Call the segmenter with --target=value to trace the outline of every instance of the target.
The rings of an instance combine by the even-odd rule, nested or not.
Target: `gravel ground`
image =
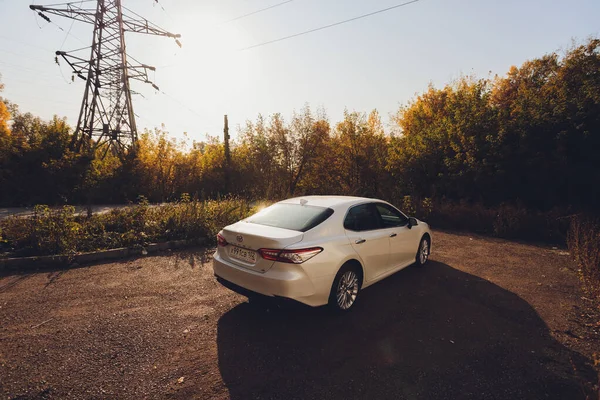
[[[598,316],[580,292],[574,265],[566,251],[468,235],[435,232],[433,258],[425,268],[410,267],[364,291],[352,312],[340,316],[298,305],[254,304],[220,286],[213,277],[209,250],[198,249],[68,270],[0,277],[0,397],[14,399],[146,398],[209,399],[291,398],[488,399],[592,399],[598,396],[598,371],[593,369],[593,353],[600,351]]]

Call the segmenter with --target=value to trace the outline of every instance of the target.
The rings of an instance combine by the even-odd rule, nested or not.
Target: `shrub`
[[[459,203],[455,203],[446,201],[438,201],[432,207],[426,222],[429,222],[433,227],[437,228],[457,230],[461,231],[465,230],[478,233],[493,234],[493,223],[495,215],[494,211],[477,204],[471,205],[463,202]]]
[[[416,209],[413,202],[412,197],[407,195],[403,197],[402,204],[402,208],[403,212],[409,216],[414,216],[416,213]]]
[[[572,218],[568,236],[568,244],[569,250],[580,268],[579,275],[585,292],[596,300],[600,300],[600,216],[578,215]]]
[[[207,238],[212,242],[220,228],[250,215],[251,209],[246,201],[236,198],[206,201],[191,200],[189,196],[183,196],[179,202],[153,206],[143,199],[138,204],[89,217],[75,215],[73,206],[66,206],[58,210],[53,210],[46,206],[36,206],[33,216],[29,218],[13,217],[0,221],[1,240],[8,243],[9,256],[22,256],[64,254],[122,247],[144,246],[149,243],[173,240]]]
[[[12,247],[18,255],[35,255],[68,254],[75,252],[77,237],[81,229],[81,225],[75,221],[73,206],[65,206],[56,210],[51,210],[47,205],[37,205],[34,209],[33,217],[27,218],[11,217],[4,222],[3,229],[5,239],[10,242]]]
[[[499,237],[537,241],[543,241],[564,244],[569,226],[569,219],[564,217],[562,213],[557,210],[549,211],[545,213],[526,209],[521,206],[503,204],[498,208],[496,217],[494,221],[494,234]]]
[[[419,215],[421,218],[426,219],[429,217],[433,210],[433,203],[431,198],[426,198],[422,200],[421,206],[419,211],[418,209]]]
[[[443,200],[434,203],[425,198],[416,214],[435,228],[447,229],[461,231],[467,231],[499,237],[557,244],[565,244],[567,231],[569,226],[569,219],[564,217],[565,213],[558,210],[543,212],[529,210],[517,205],[505,204],[495,208],[487,207],[477,203],[473,204],[462,202],[456,203]]]

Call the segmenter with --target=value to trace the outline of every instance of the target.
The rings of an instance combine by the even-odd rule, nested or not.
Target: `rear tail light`
[[[262,248],[257,251],[261,256],[263,258],[267,260],[277,261],[287,263],[300,264],[308,260],[324,250],[320,247],[315,247],[306,249],[290,250],[268,249]]]
[[[228,243],[226,239],[220,234],[217,234],[217,242],[218,246],[223,246],[223,247],[228,245]]]

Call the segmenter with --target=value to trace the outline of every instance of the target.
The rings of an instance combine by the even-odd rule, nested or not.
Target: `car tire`
[[[416,256],[415,260],[415,264],[418,266],[422,266],[428,261],[430,253],[430,241],[428,237],[424,235],[421,239]]]
[[[337,312],[345,312],[350,310],[356,302],[362,283],[361,271],[358,267],[352,264],[345,264],[338,272],[333,282],[329,300],[329,304],[330,308]]]

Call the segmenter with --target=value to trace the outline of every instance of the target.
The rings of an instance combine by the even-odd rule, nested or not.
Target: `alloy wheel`
[[[344,272],[339,281],[337,289],[336,294],[337,303],[340,309],[345,310],[349,309],[354,303],[356,299],[359,289],[359,284],[357,274],[353,271],[349,270]]]
[[[427,240],[425,239],[424,238],[421,244],[421,252],[420,250],[419,258],[420,264],[424,264],[427,260],[429,255],[429,245]]]

